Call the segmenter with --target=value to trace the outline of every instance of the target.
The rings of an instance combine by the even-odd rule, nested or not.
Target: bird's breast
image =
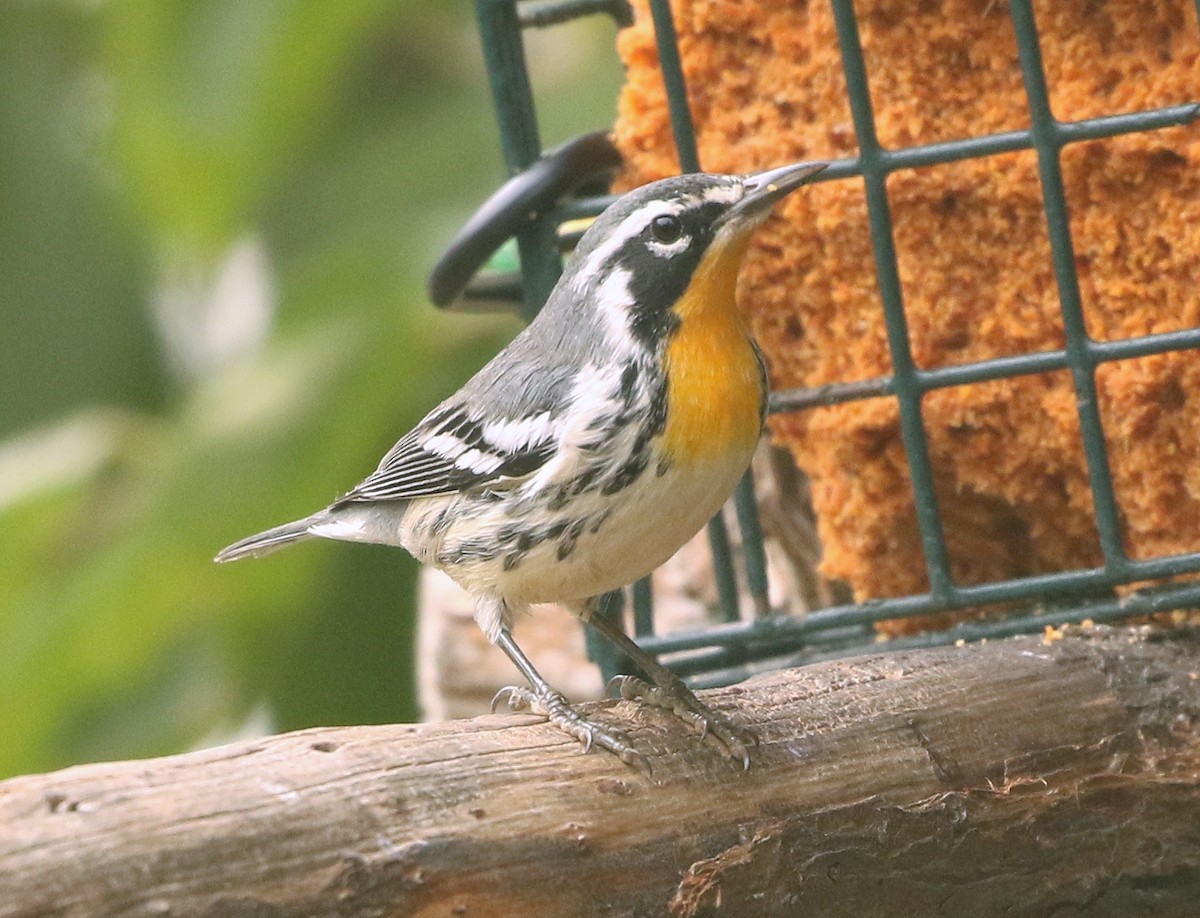
[[[667,347],[665,363],[668,412],[662,442],[664,451],[675,461],[683,464],[720,455],[752,451],[761,433],[766,384],[762,361],[744,322],[733,303],[731,290],[729,302],[689,303],[690,298],[704,298],[713,292],[710,286],[693,283],[676,308],[682,319]]]

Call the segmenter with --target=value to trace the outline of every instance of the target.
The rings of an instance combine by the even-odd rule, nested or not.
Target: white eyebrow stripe
[[[741,199],[744,193],[743,186],[738,181],[727,184],[712,185],[695,192],[669,200],[654,200],[648,202],[624,218],[590,254],[580,268],[580,274],[585,277],[594,274],[611,260],[614,254],[630,239],[640,234],[654,217],[662,215],[677,215],[706,203],[718,203],[730,205]],[[674,252],[663,250],[657,254],[669,255]],[[684,236],[684,246],[688,237]]]
[[[656,200],[648,203],[628,216],[608,235],[606,239],[589,254],[581,270],[585,276],[594,273],[602,266],[610,261],[614,253],[631,238],[637,236],[649,223],[655,217],[661,215],[677,215],[683,208],[680,201],[668,201]]]

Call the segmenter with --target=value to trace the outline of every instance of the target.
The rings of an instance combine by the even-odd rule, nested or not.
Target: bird
[[[218,563],[259,555],[314,537],[403,547],[420,562],[443,570],[473,597],[475,622],[529,683],[503,688],[492,705],[542,715],[585,747],[606,749],[631,766],[646,761],[626,732],[582,716],[541,674],[512,637],[512,621],[536,603],[558,603],[613,642],[643,673],[615,679],[620,696],[666,710],[720,743],[748,769],[755,733],[702,703],[681,680],[602,613],[605,596],[647,575],[677,551],[720,510],[745,472],[765,427],[767,366],[734,297],[737,278],[751,235],[782,199],[818,174],[827,163],[801,162],[750,174],[690,173],[654,181],[620,195],[586,230],[539,313],[487,364],[394,444],[371,474],[321,511],[234,542],[216,555]]]

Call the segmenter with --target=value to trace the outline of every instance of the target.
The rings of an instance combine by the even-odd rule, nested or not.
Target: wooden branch
[[[630,731],[652,761],[652,776],[581,748],[536,718],[512,715],[429,725],[316,729],[156,760],[90,765],[0,783],[0,916],[243,916],[448,915],[479,916],[804,915],[1192,915],[1200,898],[1200,642],[1188,635],[1097,628],[1048,643],[1037,637],[867,658],[772,674],[706,697],[759,730],[763,743],[748,774],[668,717],[621,701],[599,704],[599,714]]]

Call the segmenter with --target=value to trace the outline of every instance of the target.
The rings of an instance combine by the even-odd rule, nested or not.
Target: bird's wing
[[[510,484],[535,472],[554,453],[556,425],[549,412],[530,417],[485,422],[471,416],[469,405],[447,404],[436,409],[390,450],[373,473],[340,499],[337,503],[410,499],[447,494],[489,485]]]

